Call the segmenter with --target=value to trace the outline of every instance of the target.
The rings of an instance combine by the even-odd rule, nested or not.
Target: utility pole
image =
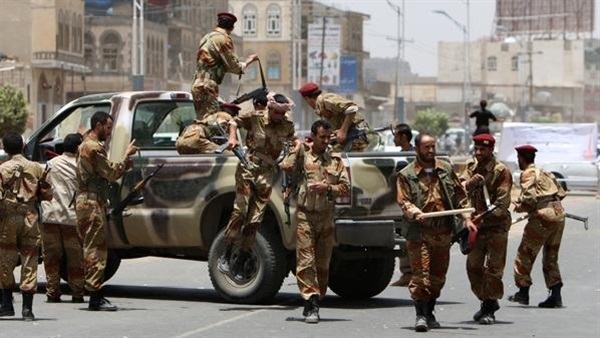
[[[132,89],[135,91],[144,90],[144,69],[145,71],[144,56],[144,0],[132,0],[133,2],[132,46]]]
[[[404,98],[403,87],[404,82],[402,76],[399,75],[400,71],[401,63],[404,59],[404,21],[404,0],[402,2],[402,9],[397,5],[393,4],[390,0],[387,0],[388,5],[397,13],[397,39],[393,39],[397,41],[397,51],[395,72],[394,93],[394,97],[393,112],[391,118],[392,122],[397,116],[402,123],[406,121],[404,110],[404,104],[399,108],[399,103],[400,97]]]
[[[319,87],[322,87],[323,74],[324,66],[324,53],[325,45],[326,27],[326,23],[327,19],[325,15],[322,18],[322,28],[321,45],[321,49],[319,57],[320,61],[319,80]]]

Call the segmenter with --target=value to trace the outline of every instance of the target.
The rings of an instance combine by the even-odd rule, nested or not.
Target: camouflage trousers
[[[20,288],[22,293],[33,294],[37,292],[37,276],[40,238],[40,234],[38,224],[38,215],[35,209],[28,210],[23,213],[16,213],[4,208],[0,207],[0,252],[0,289],[12,289],[15,284],[14,274],[13,273],[18,261],[20,255],[21,262],[20,281]]]
[[[46,296],[53,298],[57,298],[61,296],[60,287],[60,269],[63,253],[66,257],[68,276],[68,283],[74,297],[83,297],[84,278],[83,255],[81,240],[74,225],[69,225],[44,223],[41,228],[42,238],[42,248],[44,268],[46,273],[47,285]]]
[[[537,217],[531,217],[525,227],[522,239],[517,251],[517,255],[514,266],[514,273],[515,283],[517,287],[524,287],[532,285],[531,273],[534,262],[541,248],[543,247],[543,256],[542,261],[545,283],[548,288],[562,282],[561,276],[558,263],[558,255],[565,223],[564,219],[552,222],[544,221]]]
[[[246,251],[250,251],[254,245],[256,234],[259,226],[263,219],[267,204],[269,200],[272,190],[272,184],[275,172],[273,166],[260,166],[250,171],[238,165],[235,178],[236,182],[236,194],[233,208],[234,209],[225,231],[225,240],[228,245],[232,245],[239,243],[241,250]]]
[[[85,274],[85,281],[84,286],[85,290],[93,292],[100,290],[104,281],[104,271],[106,267],[107,257],[106,224],[107,222],[104,203],[98,201],[93,199],[89,199],[84,195],[78,195],[76,200],[77,230],[83,242],[83,255]]]
[[[218,100],[219,92],[219,86],[208,74],[204,75],[196,74],[192,86],[191,91],[194,103],[197,119],[200,120],[207,116],[215,113],[219,111],[220,107]]]
[[[317,295],[321,300],[325,295],[328,287],[329,269],[329,265],[331,258],[334,241],[334,211],[328,212],[324,212],[306,211],[299,208],[297,212],[298,224],[296,234],[296,256],[297,260],[296,271],[297,282],[302,298],[307,300],[313,295]]]
[[[502,299],[504,292],[503,281],[502,281],[506,260],[506,256],[508,236],[508,226],[501,229],[495,228],[482,228],[478,231],[476,241],[474,247],[467,257],[466,264],[467,274],[471,285],[471,289],[476,296],[481,301]]]
[[[409,255],[407,255],[399,257],[399,271],[403,274],[410,274],[411,272],[410,260],[408,256]],[[407,251],[407,243],[404,241],[405,242],[401,242],[399,246],[401,251]]]
[[[421,227],[421,241],[407,241],[407,248],[409,255],[412,276],[409,286],[411,297],[414,301],[429,301],[439,298],[442,289],[446,280],[446,274],[448,269],[450,256],[450,243],[452,235],[452,228],[442,225],[433,227]]]

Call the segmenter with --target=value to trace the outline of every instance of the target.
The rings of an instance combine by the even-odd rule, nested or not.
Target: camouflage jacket
[[[332,93],[323,93],[316,98],[316,114],[330,122],[335,130],[340,129],[346,116],[346,111],[349,107],[357,105],[355,103],[339,95]],[[364,120],[363,116],[357,111],[354,116],[353,122],[356,126]]]
[[[232,38],[224,29],[217,27],[211,32],[207,34],[202,38],[198,48],[197,55],[196,76],[208,76],[218,84],[221,83],[226,73],[241,74],[243,70],[243,63],[240,62],[238,57],[235,53]]]
[[[489,201],[490,205],[496,205],[496,209],[481,222],[480,227],[505,224],[510,223],[511,217],[509,209],[511,200],[511,191],[513,183],[511,171],[503,164],[493,157],[490,161],[484,165],[479,165],[475,159],[468,159],[465,170],[460,177],[461,181],[466,182],[476,174],[480,174],[484,177],[487,190],[489,194]],[[487,207],[483,188],[483,184],[471,189],[467,189],[469,198],[472,205],[476,210],[477,215],[487,211]]]
[[[230,115],[224,112],[219,112],[215,114],[212,114],[201,120],[194,120],[190,125],[186,127],[176,141],[176,148],[179,154],[213,153],[220,143],[221,144],[227,142],[228,135],[226,129],[223,127],[223,134],[216,124],[219,122],[217,118],[222,118],[223,121],[228,121],[232,118]],[[221,137],[218,140],[214,137]]]
[[[328,149],[322,154],[318,154],[314,153],[310,145],[305,142],[296,153],[292,153],[283,160],[281,166],[283,170],[293,170],[295,177],[297,177],[297,185],[298,189],[297,194],[298,206],[304,208],[309,211],[316,211],[333,212],[335,205],[335,198],[340,197],[349,196],[350,192],[350,183],[345,168],[344,164],[339,154],[333,153]],[[314,193],[307,190],[311,184],[323,181],[329,182],[330,190],[326,193]]]
[[[108,183],[113,182],[120,178],[126,170],[126,166],[125,161],[114,163],[109,160],[105,149],[102,143],[97,139],[89,135],[80,146],[79,151],[79,156],[77,162],[77,171],[78,193],[86,192],[97,194],[99,200],[106,201],[108,197]]]
[[[552,173],[547,172],[536,166],[532,163],[522,172],[520,177],[521,193],[516,202],[515,212],[525,212],[529,213],[533,212],[537,209],[545,207],[551,201],[557,201],[561,200],[566,196],[565,192]]]
[[[24,206],[33,207],[38,200],[37,193],[38,180],[42,177],[43,169],[38,163],[30,161],[20,154],[13,156],[7,161],[0,165],[0,203],[4,203],[19,204]]]

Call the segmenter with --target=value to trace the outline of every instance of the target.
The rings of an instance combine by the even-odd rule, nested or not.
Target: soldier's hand
[[[313,183],[308,186],[309,190],[309,192],[316,193],[323,193],[327,191],[329,184],[323,181],[320,182],[314,183]]]
[[[347,135],[345,131],[342,129],[337,129],[339,130],[335,131],[336,135],[336,139],[339,145],[340,144],[344,144],[346,140]]]
[[[128,146],[126,150],[126,156],[128,157],[136,153],[139,149],[138,147],[134,145],[134,144],[136,140],[134,138]]]
[[[419,213],[416,213],[414,218],[415,220],[416,221],[420,223],[424,222],[425,220],[424,214],[421,212],[417,212]]]
[[[258,54],[253,54],[249,55],[246,61],[246,65],[248,65],[257,60],[258,60]]]
[[[235,138],[229,138],[227,144],[228,144],[227,148],[228,150],[232,150],[237,146],[239,145],[239,141]]]
[[[473,222],[471,218],[469,218],[465,220],[465,225],[469,230],[470,231],[477,231],[477,227]]]
[[[484,182],[484,177],[480,174],[475,174],[474,176],[469,179],[466,183],[467,190],[468,189],[472,189],[478,186],[483,182]]]

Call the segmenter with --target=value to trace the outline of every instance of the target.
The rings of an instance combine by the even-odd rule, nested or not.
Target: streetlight
[[[388,5],[397,13],[397,43],[397,53],[395,74],[394,97],[394,101],[392,119],[398,114],[401,122],[405,122],[404,106],[401,107],[402,111],[400,113],[398,110],[398,102],[399,72],[400,64],[401,46],[403,42],[403,37],[401,37],[401,17],[403,14],[399,6],[395,5],[389,0],[387,0]],[[404,93],[399,93],[402,95]]]

